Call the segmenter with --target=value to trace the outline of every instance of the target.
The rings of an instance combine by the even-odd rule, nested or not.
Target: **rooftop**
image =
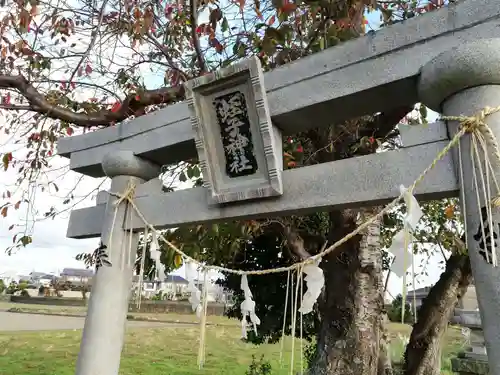
[[[93,270],[87,269],[86,269],[65,268],[64,268],[62,272],[61,271],[61,276],[69,276],[88,277],[92,277],[94,274]]]

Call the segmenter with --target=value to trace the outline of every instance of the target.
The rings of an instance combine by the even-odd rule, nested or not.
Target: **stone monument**
[[[452,370],[459,375],[489,375],[488,359],[484,339],[484,334],[481,322],[479,311],[475,311],[456,309],[455,312],[454,322],[455,322],[466,329],[467,345],[466,350],[459,354],[458,358],[452,358]]]

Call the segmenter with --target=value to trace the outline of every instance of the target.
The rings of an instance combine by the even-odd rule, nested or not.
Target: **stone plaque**
[[[282,180],[283,161],[281,132],[271,123],[263,80],[262,69],[258,58],[253,57],[230,66],[192,80],[185,84],[187,101],[195,134],[195,142],[200,162],[205,186],[209,191],[209,202],[218,204],[280,195],[283,193]]]

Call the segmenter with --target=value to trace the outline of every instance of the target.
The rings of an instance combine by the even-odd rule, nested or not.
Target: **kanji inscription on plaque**
[[[253,174],[258,170],[258,165],[255,157],[252,136],[245,97],[241,91],[236,91],[231,93],[216,97],[213,102],[215,107],[220,130],[226,163],[226,172],[229,177],[234,178]]]

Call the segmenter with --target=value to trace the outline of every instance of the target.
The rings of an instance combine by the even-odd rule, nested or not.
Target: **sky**
[[[32,230],[33,238],[33,243],[9,256],[2,251],[12,244],[12,238],[17,228],[9,231],[9,225],[21,222],[27,217],[26,207],[22,207],[19,211],[10,210],[8,218],[0,220],[0,277],[4,276],[25,275],[33,271],[59,274],[65,267],[83,268],[83,263],[75,260],[76,255],[83,252],[90,252],[97,247],[99,239],[77,240],[66,238],[66,231],[68,224],[69,212],[62,213],[55,218],[38,221],[34,224],[30,222],[27,226]],[[108,180],[84,177],[67,169],[68,160],[55,155],[50,162],[54,171],[49,173],[47,178],[56,182],[60,192],[48,191],[43,192],[39,191],[31,199],[33,203],[30,208],[29,217],[43,217],[43,212],[53,205],[60,207],[62,199],[70,190],[75,188],[73,193],[79,202],[74,208],[86,207],[95,205],[95,197],[98,188],[105,189],[110,185]],[[437,258],[430,261],[426,269],[429,276],[419,280],[417,287],[427,286],[435,282],[441,273],[438,263],[441,259]],[[15,170],[11,169],[6,172],[0,171],[0,194],[7,190],[14,191],[14,187],[17,176]],[[402,280],[393,274],[389,281],[389,293],[394,296],[400,293],[402,288]],[[11,138],[0,131],[0,143],[2,150],[6,147],[13,147]],[[158,75],[145,71],[144,74],[150,86],[158,86]],[[371,28],[377,29],[379,24],[379,14],[372,13],[367,16]],[[417,256],[415,260],[416,265],[422,263],[423,259]],[[185,270],[183,266],[176,274],[185,275]],[[9,119],[0,117],[0,125]],[[421,270],[421,266],[416,269]]]

